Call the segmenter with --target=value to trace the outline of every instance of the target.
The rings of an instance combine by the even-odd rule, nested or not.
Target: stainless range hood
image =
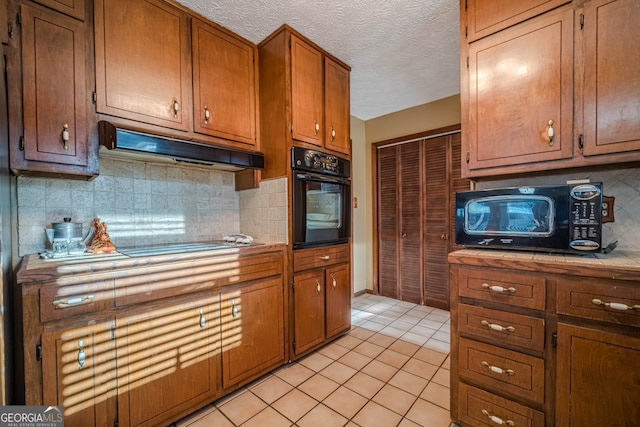
[[[171,159],[176,161],[204,165],[217,165],[230,166],[236,169],[264,169],[264,155],[259,152],[252,152],[212,146],[199,143],[195,141],[174,139],[167,137],[143,133],[119,127],[107,121],[99,121],[98,126],[100,144],[111,150],[136,154],[158,156]]]

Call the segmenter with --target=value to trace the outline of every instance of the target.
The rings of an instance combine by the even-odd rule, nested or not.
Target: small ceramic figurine
[[[92,238],[91,244],[87,251],[95,254],[112,253],[116,251],[116,248],[109,236],[107,231],[107,227],[106,223],[100,221],[100,219],[96,217],[92,223],[94,230],[93,240]]]

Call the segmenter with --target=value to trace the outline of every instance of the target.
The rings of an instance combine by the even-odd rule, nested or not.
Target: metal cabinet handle
[[[331,274],[332,284],[333,288],[335,289],[337,286],[337,282],[333,274]]]
[[[330,141],[333,142],[336,136],[336,132],[333,126],[331,126],[331,136]]]
[[[172,106],[174,114],[174,118],[177,118],[180,106],[176,97],[173,100]]]
[[[79,297],[74,297],[65,299],[55,300],[52,303],[54,306],[63,305],[71,306],[80,304],[86,301],[90,301],[94,299],[94,295],[90,294],[85,296]]]
[[[320,126],[316,119],[315,121],[314,119],[314,135],[318,135],[320,128]]]
[[[488,322],[487,320],[482,320],[481,323],[484,326],[489,328],[490,329],[503,332],[514,332],[515,330],[514,326],[509,326],[505,327],[498,324]]]
[[[65,123],[63,126],[62,136],[63,146],[64,150],[68,150],[69,146],[68,144],[70,139],[70,135],[68,129],[69,128],[68,124]]]
[[[317,289],[316,287],[317,293],[318,295],[321,291],[321,287],[320,283],[316,278]]]
[[[598,299],[594,299],[593,298],[592,303],[599,306],[602,305],[608,307],[612,309],[623,311],[634,310],[639,310],[640,312],[640,305],[629,306],[623,303],[609,302],[611,303],[605,302],[601,301],[603,300]]]
[[[232,318],[235,320],[238,314],[238,308],[235,302],[235,300],[232,300]]]
[[[200,330],[204,330],[206,323],[206,319],[204,315],[204,311],[205,310],[201,309],[199,311],[199,322]]]
[[[208,124],[211,115],[209,110],[207,106],[204,106],[204,114],[205,124]]]
[[[499,286],[494,285],[492,286],[486,283],[482,283],[482,288],[488,290],[492,292],[501,293],[507,293],[511,294],[516,292],[516,289],[513,287],[506,288]]]
[[[491,371],[498,374],[515,375],[514,371],[510,369],[506,369],[506,370],[496,366],[492,365],[485,361],[483,361],[480,363]]]
[[[554,134],[555,134],[553,126],[554,124],[553,120],[549,120],[548,122],[547,133],[549,146],[553,146],[555,141]]]
[[[81,340],[78,343],[78,353],[77,355],[78,369],[81,370],[84,368],[86,360],[86,354],[84,350],[84,342],[85,341]]]
[[[330,260],[330,256],[328,255],[323,255],[325,256],[320,256],[319,259],[323,261],[327,261]]]
[[[488,410],[482,409],[482,414],[488,417],[490,421],[496,424],[501,425],[505,424],[511,426],[515,426],[515,422],[511,420],[504,420],[494,415],[491,415]]]

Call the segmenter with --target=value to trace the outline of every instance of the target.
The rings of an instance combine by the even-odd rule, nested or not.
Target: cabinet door
[[[399,183],[399,198],[397,204],[399,211],[398,215],[400,220],[398,241],[399,249],[399,275],[397,279],[400,288],[399,292],[400,300],[418,304],[422,304],[422,270],[421,265],[423,258],[422,247],[423,220],[421,207],[422,187],[422,145],[420,141],[401,145],[399,149],[399,161],[398,165]]]
[[[398,208],[398,187],[399,183],[397,158],[399,146],[393,146],[380,148],[377,153],[377,205],[378,213],[377,217],[378,241],[378,291],[380,295],[398,299],[398,241],[399,231]]]
[[[89,322],[85,325],[47,332],[42,335],[43,404],[64,406],[64,424],[69,427],[80,427],[113,425],[115,417],[116,381],[116,355],[115,342],[112,335],[112,322]]]
[[[325,274],[326,282],[326,338],[328,339],[350,329],[351,325],[351,290],[350,271],[349,264],[345,264],[327,269]]]
[[[467,168],[472,171],[487,168],[496,168],[528,163],[563,159],[572,157],[573,105],[573,10],[560,13],[553,13],[517,27],[511,28],[469,45],[469,97],[468,104],[469,112],[468,129],[463,129],[464,147]],[[548,136],[552,127],[553,137]]]
[[[284,333],[283,280],[279,277],[236,289],[223,292],[221,298],[221,320],[223,351],[222,361],[223,367],[223,387],[227,388],[265,372],[284,361],[284,350],[285,346]]]
[[[22,35],[24,154],[26,160],[77,166],[87,166],[87,159],[86,86],[86,32],[83,24],[71,18],[23,3],[21,10],[22,16]]]
[[[256,47],[219,29],[195,19],[192,22],[192,39],[194,90],[194,128],[196,132],[243,143],[253,147],[256,143],[256,126],[255,63]]]
[[[556,423],[557,427],[576,426],[636,426],[640,417],[640,407],[637,400],[640,395],[640,338],[558,323],[556,398]]]
[[[85,17],[85,0],[35,0],[39,3],[78,19],[83,21]]]
[[[493,33],[528,19],[566,3],[570,3],[572,0],[521,0],[515,1],[489,0],[466,0],[465,2],[467,13],[467,33],[468,41],[472,41]]]
[[[640,56],[636,53],[640,42],[640,33],[633,28],[640,19],[640,3],[636,0],[596,0],[585,4],[585,20],[584,34],[585,40],[584,139],[584,155],[592,155],[640,150],[640,76],[637,72],[640,68]]]
[[[325,338],[325,295],[324,270],[320,270],[307,273],[298,274],[294,276],[294,348],[295,354],[300,354],[313,347],[323,342]]]
[[[97,108],[98,112],[180,130],[188,130],[190,125],[191,95],[191,74],[188,23],[187,15],[169,4],[158,0],[96,0],[95,6],[96,38],[96,58]]]
[[[118,408],[120,425],[129,426],[158,424],[198,402],[212,399],[219,390],[219,381],[216,374],[220,363],[220,337],[219,295],[179,300],[168,307],[160,306],[129,315],[123,315],[116,318],[118,363]]]
[[[325,148],[346,154],[350,154],[350,98],[349,71],[334,61],[329,58],[325,58]]]
[[[450,136],[444,136],[427,140],[424,144],[424,209],[425,215],[423,236],[424,256],[424,278],[423,282],[424,304],[444,309],[449,309],[449,276],[447,256],[449,252],[449,225],[451,221],[449,211],[449,166],[448,162]]]
[[[291,57],[292,111],[293,139],[313,144],[318,146],[322,146],[323,137],[322,133],[323,125],[323,57],[321,53],[310,45],[294,35],[291,35]]]

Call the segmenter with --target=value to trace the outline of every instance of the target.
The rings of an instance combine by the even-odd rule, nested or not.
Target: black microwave
[[[469,247],[511,249],[565,253],[588,253],[601,251],[602,241],[602,206],[603,188],[602,183],[580,183],[567,185],[518,187],[459,192],[456,193],[455,239],[457,244]]]

